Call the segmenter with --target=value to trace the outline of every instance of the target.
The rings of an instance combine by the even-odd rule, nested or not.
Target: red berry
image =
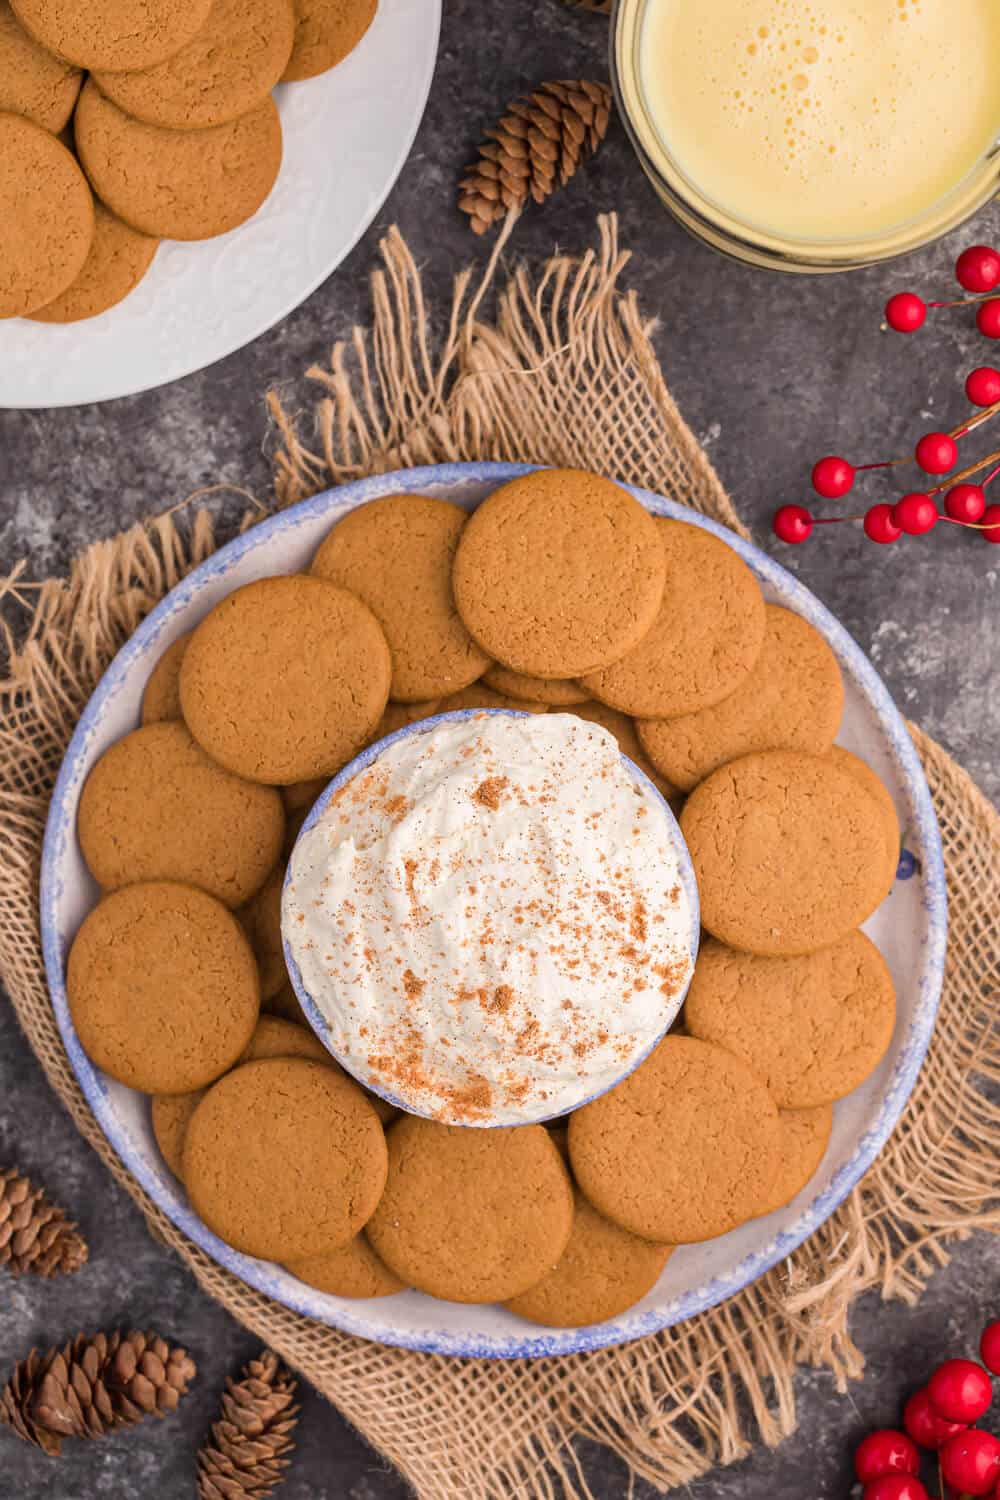
[[[926,433],[918,442],[915,451],[916,461],[925,472],[936,475],[944,474],[954,467],[958,456],[957,444],[948,434],[941,432]]]
[[[958,1358],[945,1361],[935,1370],[927,1385],[929,1397],[935,1411],[946,1420],[965,1423],[975,1423],[990,1406],[992,1399],[992,1384],[989,1376],[982,1366],[967,1359]],[[998,518],[1000,522],[1000,506],[996,506]]]
[[[992,544],[1000,544],[1000,504],[994,504],[987,507],[982,514],[981,521],[985,528],[980,534],[984,540]]]
[[[946,1481],[960,1491],[973,1496],[984,1496],[992,1492],[1000,1479],[1000,1439],[978,1429],[970,1429],[949,1439],[940,1449],[939,1460],[942,1474]]]
[[[906,533],[912,535],[922,535],[933,529],[939,517],[936,505],[930,496],[921,492],[910,492],[892,507],[892,520]]]
[[[956,262],[956,276],[959,283],[965,290],[974,293],[984,293],[992,291],[1000,282],[1000,255],[993,248],[983,245],[975,245],[962,252]]]
[[[918,330],[926,320],[927,310],[925,302],[918,296],[910,291],[893,295],[885,305],[885,318],[890,327],[897,332],[908,333]]]
[[[980,1353],[983,1364],[995,1375],[1000,1375],[1000,1319],[992,1322],[984,1329],[980,1344]]]
[[[807,540],[813,528],[813,517],[807,509],[799,505],[786,505],[779,508],[773,517],[772,526],[775,535],[784,542],[791,544],[797,544]]]
[[[920,1469],[920,1456],[915,1443],[903,1433],[893,1429],[882,1429],[870,1433],[855,1450],[854,1463],[857,1478],[862,1483],[890,1474],[917,1475]]]
[[[960,483],[947,492],[944,503],[946,514],[954,520],[965,522],[978,522],[986,509],[986,496],[982,487],[974,484]]]
[[[864,516],[864,531],[871,540],[881,544],[888,544],[896,541],[902,534],[902,528],[897,525],[893,517],[893,506],[883,503],[871,507]]]
[[[919,1446],[935,1451],[946,1441],[965,1429],[965,1424],[949,1422],[939,1416],[932,1407],[927,1389],[923,1388],[911,1395],[904,1406],[903,1423],[906,1432]]]
[[[928,1491],[918,1478],[907,1475],[888,1475],[876,1479],[865,1485],[863,1492],[863,1500],[929,1500]]]
[[[826,456],[818,461],[813,467],[811,479],[814,490],[823,498],[832,499],[840,498],[851,489],[855,476],[855,469],[847,460],[836,456]]]
[[[986,407],[1000,400],[1000,370],[987,366],[974,368],[965,381],[965,391],[968,398],[975,406]]]
[[[1000,298],[994,298],[980,304],[977,310],[976,321],[979,331],[987,337],[994,339],[1000,338]]]

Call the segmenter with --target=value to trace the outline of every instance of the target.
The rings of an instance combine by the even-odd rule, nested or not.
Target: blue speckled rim
[[[877,718],[914,813],[910,831],[919,845],[922,863],[922,900],[927,926],[919,988],[911,1020],[873,1125],[858,1140],[853,1154],[792,1225],[740,1260],[727,1274],[714,1276],[663,1305],[588,1327],[491,1338],[441,1328],[418,1330],[390,1327],[392,1297],[370,1311],[321,1294],[282,1273],[278,1267],[236,1252],[209,1231],[170,1181],[156,1172],[111,1106],[105,1081],[82,1050],[70,1018],[64,983],[66,950],[57,922],[66,851],[75,841],[75,788],[106,705],[146,657],[153,659],[163,630],[195,601],[206,584],[224,579],[234,566],[277,534],[324,518],[331,523],[354,506],[390,493],[456,489],[473,484],[493,487],[536,469],[538,465],[478,463],[418,467],[369,478],[320,494],[272,517],[230,542],[184,579],[148,616],[111,664],[88,703],[70,743],[53,792],[43,848],[40,905],[44,956],[54,1012],[72,1065],[94,1115],[124,1164],[173,1223],[226,1270],[294,1311],[362,1337],[420,1351],[465,1357],[528,1358],[595,1349],[636,1339],[691,1318],[740,1291],[785,1258],[829,1217],[869,1168],[892,1131],[913,1088],[930,1041],[941,991],[947,935],[947,901],[940,833],[922,768],[904,721],[872,664],[828,609],[778,563],[724,527],[683,506],[633,486],[623,486],[651,512],[697,525],[724,540],[785,603],[821,631]]]
[[[485,716],[530,719],[529,712],[498,708],[478,708],[437,714],[403,727],[364,749],[330,781],[310,810],[299,831],[295,846],[317,823],[330,802],[347,783],[370,767],[388,747],[403,739],[424,735],[443,723]],[[329,1023],[302,979],[301,972],[287,939],[282,939],[285,961],[295,994],[315,1034],[340,1065],[370,1091],[398,1109],[427,1118],[437,1118],[431,1111],[421,1110],[358,1073],[350,1058],[338,1051],[331,1042]],[[635,763],[622,754],[621,759],[629,774],[650,793],[663,810],[671,843],[678,859],[681,883],[688,902],[691,924],[688,947],[692,968],[697,957],[700,933],[700,902],[693,865],[672,809],[657,787]],[[573,1110],[593,1101],[635,1070],[665,1036],[683,1004],[692,974],[677,993],[664,1026],[648,1045],[612,1083],[570,1106]],[[529,1123],[543,1123],[568,1112],[566,1108],[538,1117]],[[290,884],[294,847],[287,866],[283,894]]]

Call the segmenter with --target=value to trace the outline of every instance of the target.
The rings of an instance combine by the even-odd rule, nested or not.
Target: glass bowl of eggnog
[[[620,109],[644,168],[667,207],[693,235],[748,263],[798,272],[826,272],[862,266],[909,252],[954,228],[994,196],[1000,186],[1000,0],[618,0],[612,30],[612,71]]]

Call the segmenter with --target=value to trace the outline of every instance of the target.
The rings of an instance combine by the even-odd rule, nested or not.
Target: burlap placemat
[[[424,1500],[501,1500],[586,1495],[573,1440],[584,1437],[609,1445],[637,1473],[666,1489],[743,1455],[754,1440],[775,1445],[796,1426],[793,1374],[800,1363],[826,1366],[841,1384],[864,1366],[846,1326],[852,1302],[872,1287],[913,1302],[955,1238],[999,1226],[1000,1109],[989,1098],[989,1083],[1000,1081],[1000,1049],[992,1015],[1000,989],[996,918],[1000,905],[1000,820],[960,767],[919,730],[913,729],[941,822],[951,901],[951,936],[941,1013],[930,1054],[901,1124],[864,1183],[813,1238],[761,1281],[710,1313],[629,1346],[579,1356],[512,1363],[444,1359],[367,1345],[281,1308],[220,1269],[159,1213],[105,1143],[72,1073],[49,1006],[39,936],[36,888],[43,827],[51,788],[73,725],[105,666],[154,603],[216,545],[209,514],[188,508],[89,547],[65,578],[30,589],[19,574],[7,579],[6,675],[0,687],[0,970],[26,1035],[79,1129],[141,1206],[153,1231],[177,1251],[206,1290],[317,1386],[410,1481]],[[322,390],[308,446],[275,396],[268,397],[275,434],[275,494],[280,505],[346,479],[413,463],[481,459],[529,460],[586,466],[672,496],[742,531],[731,503],[670,398],[635,299],[618,288],[627,256],[618,249],[614,220],[605,219],[597,251],[512,272],[487,319],[485,285],[460,276],[445,323],[432,325],[413,260],[397,232],[389,233],[374,281],[374,327],[333,350],[330,367],[307,372]]]

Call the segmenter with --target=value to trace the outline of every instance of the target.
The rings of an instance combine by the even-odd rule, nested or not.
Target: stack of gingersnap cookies
[[[161,239],[199,240],[221,235],[247,221],[266,200],[283,160],[281,124],[270,91],[279,83],[307,79],[333,68],[356,46],[374,18],[377,0],[150,0],[139,9],[123,0],[84,5],[75,0],[0,0],[0,318],[22,316],[58,324],[93,317],[120,302],[144,278]]]
[[[754,575],[727,544],[698,525],[653,517],[621,487],[591,474],[547,469],[502,485],[473,514],[429,496],[392,495],[348,512],[321,543],[308,573],[262,579],[235,590],[161,656],[146,685],[141,726],[106,751],[92,769],[79,804],[78,840],[103,896],[81,927],[68,958],[67,987],[74,1023],[88,1055],[113,1078],[152,1095],[152,1123],[164,1157],[204,1222],[232,1247],[283,1264],[306,1283],[344,1297],[379,1297],[409,1286],[455,1302],[501,1302],[526,1319],[571,1327],[616,1317],[652,1289],[674,1247],[719,1236],[794,1200],[821,1165],[837,1104],[882,1060],[894,1030],[895,996],[887,965],[861,927],[890,890],[900,836],[890,795],[866,764],[834,744],[844,704],[839,666],[823,638],[801,618],[764,600]],[[697,876],[705,935],[681,1020],[631,1076],[563,1121],[484,1130],[403,1114],[352,1081],[305,1026],[284,966],[279,902],[288,855],[304,816],[327,781],[367,743],[438,712],[492,707],[575,714],[603,725],[676,807]]]

